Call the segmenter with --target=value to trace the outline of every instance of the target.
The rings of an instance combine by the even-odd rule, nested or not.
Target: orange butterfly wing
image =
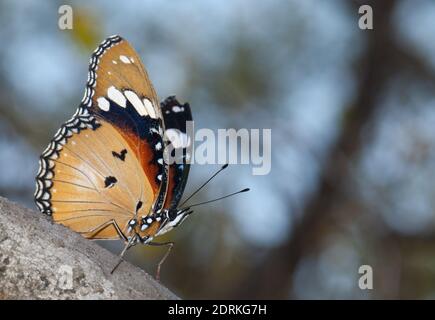
[[[113,219],[123,232],[127,231],[128,221],[136,215],[145,216],[162,208],[166,191],[167,166],[163,163],[163,137],[164,125],[155,91],[141,62],[134,50],[125,40],[118,36],[113,36],[104,41],[92,55],[84,99],[73,118],[62,126],[40,158],[40,167],[36,180],[35,202],[40,210],[44,213],[52,215],[55,221],[65,225],[89,238],[110,239],[120,238],[113,225],[97,229]]]

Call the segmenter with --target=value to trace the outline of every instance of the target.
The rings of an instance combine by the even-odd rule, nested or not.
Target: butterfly
[[[139,243],[153,245],[167,245],[172,249],[173,242],[154,243],[152,239],[169,231],[183,222],[193,211],[188,208],[178,208],[189,175],[190,139],[186,133],[186,122],[193,120],[189,103],[180,103],[173,95],[160,103],[139,56],[128,42],[116,35],[106,39],[92,54],[84,97],[72,118],[63,124],[40,157],[39,168],[36,178],[35,203],[41,212],[51,216],[53,220],[91,239],[123,239],[126,244],[121,256],[132,246]],[[174,163],[167,162],[169,150],[180,155]],[[158,277],[161,264],[169,253],[170,249],[158,265]]]

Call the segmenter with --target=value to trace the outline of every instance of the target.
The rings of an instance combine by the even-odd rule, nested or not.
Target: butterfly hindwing
[[[53,219],[79,232],[87,234],[93,238],[119,238],[114,228],[106,228],[96,234],[89,232],[113,218],[121,228],[125,229],[127,223],[134,213],[138,200],[143,203],[144,208],[150,208],[154,195],[151,187],[136,157],[132,156],[133,150],[123,142],[123,138],[113,126],[102,125],[96,129],[87,129],[71,136],[67,141],[55,162],[53,184],[51,191],[51,207]],[[123,148],[125,157],[123,161],[113,155],[110,148],[117,150]]]

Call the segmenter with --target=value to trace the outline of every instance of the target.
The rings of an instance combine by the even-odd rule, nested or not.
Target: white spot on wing
[[[156,119],[157,117],[152,103],[149,99],[145,98],[143,99],[143,103],[147,111],[147,112],[151,118]]]
[[[131,63],[130,59],[124,55],[120,55],[119,57],[122,62],[127,64]]]
[[[143,116],[147,115],[147,111],[146,111],[145,107],[135,92],[128,90],[124,92],[124,93],[127,98],[139,114],[139,115]]]
[[[184,111],[184,107],[177,106],[173,106],[172,109],[173,112],[176,113]]]
[[[102,97],[101,97],[97,99],[98,107],[103,110],[105,111],[109,111],[110,107],[110,103],[109,102],[106,98]]]
[[[126,99],[122,93],[122,92],[117,89],[113,86],[112,86],[108,88],[107,93],[109,98],[113,101],[119,105],[124,108],[126,107]]]

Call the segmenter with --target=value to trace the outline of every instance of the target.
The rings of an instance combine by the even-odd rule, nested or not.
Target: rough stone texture
[[[118,257],[91,241],[58,224],[53,223],[50,218],[31,210],[27,209],[0,197],[0,299],[179,299],[175,295],[156,281],[142,270],[124,261],[111,276],[110,270],[118,262]]]

